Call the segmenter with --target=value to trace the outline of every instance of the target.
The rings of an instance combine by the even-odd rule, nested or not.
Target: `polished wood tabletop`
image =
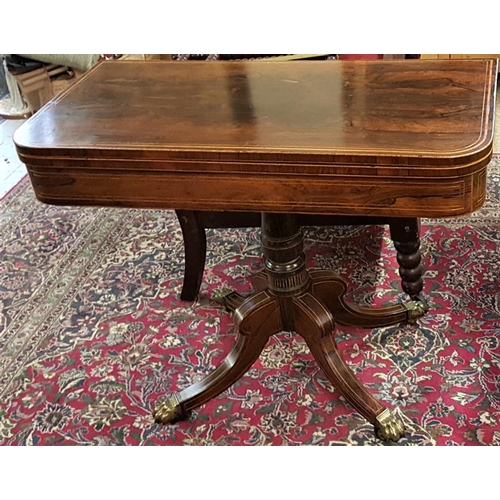
[[[19,128],[14,137],[20,158],[27,166],[38,199],[57,204],[108,205],[178,209],[256,211],[430,217],[458,215],[476,210],[484,201],[486,170],[492,151],[493,112],[497,70],[496,59],[477,60],[333,61],[267,62],[187,62],[107,61],[98,65]]]

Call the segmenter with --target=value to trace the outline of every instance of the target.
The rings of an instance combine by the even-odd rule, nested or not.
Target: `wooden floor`
[[[13,187],[27,174],[25,166],[21,163],[17,155],[12,139],[13,134],[18,127],[22,124],[24,120],[5,120],[0,125],[0,199],[4,197],[7,192]]]

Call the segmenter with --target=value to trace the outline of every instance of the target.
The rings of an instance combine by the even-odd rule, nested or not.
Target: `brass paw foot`
[[[158,405],[153,412],[153,416],[156,423],[166,424],[173,423],[185,419],[189,417],[189,413],[184,412],[177,397],[173,395],[164,402]]]
[[[405,428],[402,422],[398,419],[395,416],[389,409],[386,409],[376,417],[377,423],[376,421],[375,427],[377,436],[381,439],[386,440],[398,441],[404,434]]]
[[[409,301],[404,304],[407,309],[407,321],[410,323],[415,323],[416,321],[427,313],[429,309],[428,305],[424,299],[417,296],[414,300]]]

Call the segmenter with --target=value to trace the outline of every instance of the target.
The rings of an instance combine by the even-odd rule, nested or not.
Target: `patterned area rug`
[[[223,359],[235,340],[231,316],[210,299],[224,287],[250,293],[248,276],[262,267],[258,229],[209,231],[206,274],[199,300],[188,305],[178,300],[183,274],[183,249],[181,232],[173,212],[150,210],[75,208],[45,206],[36,201],[27,178],[0,203],[0,445],[396,445],[377,440],[372,427],[340,397],[322,374],[301,338],[287,331],[272,338],[257,363],[237,384],[192,414],[190,420],[167,426],[155,425],[149,413],[157,400],[206,376]],[[397,445],[500,445],[500,436],[500,190],[500,158],[496,157],[489,168],[489,195],[484,208],[467,218],[422,221],[422,250],[427,271],[424,291],[432,310],[416,325],[401,325],[371,330],[340,326],[334,335],[350,366],[378,399],[395,408],[408,429]],[[352,299],[363,304],[403,301],[395,254],[385,226],[349,226],[330,228],[306,228],[306,248],[309,266],[334,269],[348,282]]]

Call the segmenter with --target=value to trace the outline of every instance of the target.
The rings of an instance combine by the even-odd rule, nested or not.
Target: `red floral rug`
[[[253,369],[227,391],[194,412],[188,421],[166,426],[154,424],[150,411],[157,400],[206,376],[224,358],[236,339],[231,316],[210,299],[223,287],[250,293],[248,276],[262,266],[258,229],[209,231],[206,274],[199,300],[192,304],[179,301],[183,272],[183,238],[173,211],[78,208],[46,206],[36,201],[27,178],[0,203],[0,445],[489,445],[500,445],[500,158],[496,157],[489,168],[489,194],[484,208],[466,218],[422,221],[423,260],[427,268],[424,292],[432,310],[416,325],[401,325],[370,330],[340,326],[334,334],[352,369],[376,397],[395,409],[406,424],[407,434],[396,444],[377,440],[372,427],[340,397],[322,374],[301,338],[287,331],[273,337]],[[403,300],[394,249],[385,226],[349,226],[330,228],[306,228],[306,249],[310,267],[333,268],[348,282],[353,300],[366,304]]]

